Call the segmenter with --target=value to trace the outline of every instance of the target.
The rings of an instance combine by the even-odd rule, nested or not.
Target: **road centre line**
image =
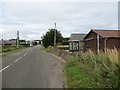
[[[25,53],[24,56],[25,56],[29,53]]]
[[[13,62],[15,62],[19,61],[22,57],[20,57]]]
[[[20,57],[13,62],[15,62],[19,61],[22,57]],[[22,56],[25,56],[29,53],[26,53]]]
[[[12,63],[11,63],[7,66],[0,70],[0,72],[1,72],[10,67],[10,65],[11,65],[15,62],[19,61],[22,57],[20,57],[17,59]]]
[[[10,65],[11,65],[16,62],[20,60],[22,58],[23,58],[22,55],[21,57],[20,57],[13,62],[11,63],[7,66],[0,70],[0,72],[1,72],[10,67]],[[25,53],[23,56],[26,56],[28,53]]]
[[[0,70],[0,72],[1,72],[8,68],[10,65],[7,66]]]

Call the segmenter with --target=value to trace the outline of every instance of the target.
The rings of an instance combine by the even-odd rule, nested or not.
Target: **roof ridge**
[[[86,34],[84,33],[71,33],[74,34]]]
[[[93,31],[118,31],[120,29],[113,29],[115,30],[110,29],[112,30],[100,29],[90,29]]]

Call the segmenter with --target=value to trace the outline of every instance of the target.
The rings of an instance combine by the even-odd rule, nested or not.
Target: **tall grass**
[[[22,45],[18,45],[20,46],[18,47],[15,45],[3,45],[1,49],[0,56],[4,56],[17,51],[20,50],[24,49],[26,46]]]
[[[48,51],[53,47],[48,46],[50,47],[44,48],[46,47],[40,47],[41,50],[46,52],[50,52]]]
[[[18,48],[16,45],[4,45],[3,44],[2,49],[3,54],[4,52],[8,52],[20,49],[24,48],[26,46],[21,45],[20,44]]]
[[[101,52],[99,54],[95,54],[93,51],[89,50],[86,52],[81,52],[70,57],[70,60],[69,58],[68,62],[65,67],[65,74],[67,79],[66,80],[66,87],[77,88],[117,88],[118,86],[118,82],[119,80],[118,75],[119,77],[118,66],[118,51],[115,49],[111,50],[107,50],[105,53]]]
[[[119,54],[116,48],[115,48],[111,50],[109,49],[108,48],[106,53],[105,53],[113,63],[118,64],[118,58]]]

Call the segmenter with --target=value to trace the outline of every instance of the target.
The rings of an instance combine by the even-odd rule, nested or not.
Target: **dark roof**
[[[82,38],[84,38],[86,34],[71,34],[69,41],[79,41],[84,39]]]
[[[4,40],[0,41],[0,44],[16,44],[16,39],[14,40]]]
[[[103,37],[119,37],[118,32],[118,30],[93,30],[93,31]]]
[[[120,37],[120,35],[119,34],[120,32],[119,30],[96,30],[96,29],[93,29],[84,38],[85,40],[90,33],[93,32],[96,33],[97,35],[100,35],[101,37]],[[118,32],[119,32],[119,33]]]

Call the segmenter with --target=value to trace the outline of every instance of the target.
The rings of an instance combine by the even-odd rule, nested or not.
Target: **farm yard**
[[[58,45],[54,47],[50,46],[46,48],[42,47],[40,48],[43,50],[52,53],[65,60],[66,62],[64,68],[64,83],[65,83],[64,87],[67,88],[119,88],[119,84],[120,82],[119,77],[120,71],[119,73],[120,66],[118,61],[119,51],[118,40],[120,39],[118,35],[118,31],[116,29],[115,31],[109,30],[91,30],[86,36],[82,34],[71,34],[70,40],[69,41],[69,45]],[[75,49],[76,45],[78,50]]]
[[[71,48],[68,49],[71,51],[67,58],[65,59],[63,55],[63,57],[67,62],[65,65],[65,87],[68,88],[119,88],[119,72],[120,66],[118,62],[119,51],[119,47],[118,43],[119,39],[118,32],[117,30],[94,30],[92,29],[89,33],[84,36],[83,40],[80,40],[75,38],[80,37],[82,36],[80,34],[78,37],[76,33],[76,37],[74,34],[74,37],[70,37],[71,40],[72,38],[72,45],[70,42]],[[77,41],[79,40],[78,45],[78,50],[79,51],[75,52],[74,47],[76,47],[76,44],[73,43],[73,41]],[[81,50],[80,51],[79,46],[81,42],[84,42],[83,49]],[[54,54],[56,54],[55,52]],[[61,55],[60,57],[62,57]]]
[[[64,69],[64,78],[65,88],[119,88],[119,72],[120,66],[118,62],[119,50],[118,39],[119,41],[120,37],[118,35],[118,30],[97,30],[91,29],[91,31],[87,34],[71,34],[69,42],[69,46],[60,45],[55,47],[50,47],[46,48],[47,51],[56,55],[60,57],[66,61]]]

